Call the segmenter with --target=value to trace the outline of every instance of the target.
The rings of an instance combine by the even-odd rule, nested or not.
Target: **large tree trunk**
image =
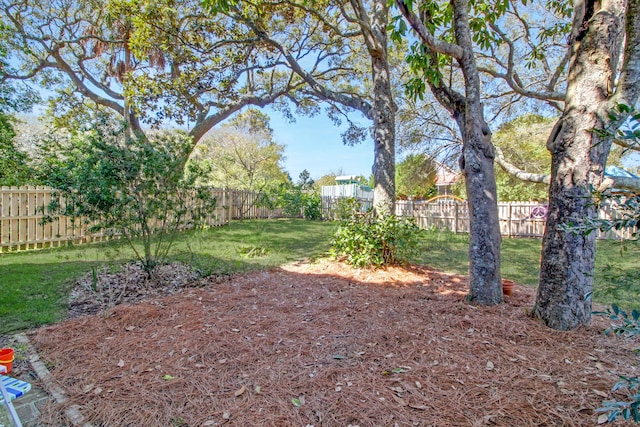
[[[457,116],[463,137],[463,151],[461,164],[465,179],[470,215],[470,243],[469,248],[470,300],[482,305],[493,305],[502,302],[502,289],[500,269],[500,248],[501,240],[497,204],[497,193],[494,167],[495,151],[491,141],[491,133],[484,119],[484,115],[480,99],[480,81],[474,57],[467,13],[467,1],[457,0],[454,4],[454,23],[457,43],[465,50],[459,61],[465,80],[466,98],[464,118]]]
[[[494,154],[487,126],[481,116],[472,117],[468,116],[462,158],[469,209],[470,225],[469,262],[470,286],[470,300],[482,305],[493,305],[502,302],[502,289],[500,269],[500,252],[501,238],[497,205],[497,193],[494,168]]]
[[[456,44],[452,44],[435,39],[424,24],[432,22],[432,18],[427,10],[421,10],[421,19],[414,13],[404,0],[396,0],[401,12],[417,33],[427,51],[431,64],[439,64],[436,52],[449,56],[457,61],[464,76],[465,88],[464,96],[452,88],[429,81],[430,89],[436,98],[453,116],[461,132],[463,143],[463,150],[460,162],[465,179],[470,215],[470,234],[469,257],[470,289],[469,300],[482,305],[493,305],[502,302],[502,287],[500,269],[500,248],[501,240],[497,204],[497,193],[494,168],[495,150],[491,140],[491,133],[484,119],[484,114],[480,98],[480,79],[473,51],[473,44],[469,22],[467,0],[452,0],[454,15],[453,22],[456,40]]]
[[[562,225],[576,224],[587,218],[593,218],[598,214],[590,193],[590,188],[597,188],[602,182],[605,164],[612,141],[612,136],[604,136],[592,131],[607,129],[611,123],[608,114],[611,107],[613,83],[624,33],[625,0],[603,1],[601,8],[591,0],[584,3],[578,1],[574,23],[572,58],[569,70],[565,109],[548,140],[547,144],[552,156],[552,160],[548,218],[542,244],[540,278],[536,301],[533,314],[545,324],[554,329],[567,330],[589,323],[591,318],[591,298],[596,248],[595,243],[595,233],[585,235],[559,229]]]
[[[373,172],[375,185],[374,190],[374,208],[378,214],[395,214],[395,106],[391,92],[389,73],[386,59],[374,57],[372,61],[374,86],[374,128],[373,132],[374,148],[374,157]]]
[[[391,86],[391,80],[388,65],[387,30],[388,22],[388,7],[385,0],[375,0],[373,6],[373,13],[371,17],[370,39],[367,43],[372,63],[373,99],[373,116],[374,126],[373,130],[374,152],[373,174],[374,178],[374,209],[379,214],[395,214],[395,115],[397,108],[394,101]]]

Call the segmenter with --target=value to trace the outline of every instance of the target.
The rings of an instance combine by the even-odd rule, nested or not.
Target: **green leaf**
[[[291,401],[294,406],[299,407],[301,406],[301,402],[299,398],[292,398]]]
[[[162,377],[162,378],[167,381],[173,380],[174,378],[174,377],[168,374],[167,374]]]

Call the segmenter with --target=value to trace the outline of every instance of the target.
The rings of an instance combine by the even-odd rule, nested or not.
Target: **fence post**
[[[454,201],[454,203],[453,201],[455,207],[454,212],[454,233],[456,233],[458,232],[458,228],[459,210],[458,212],[459,203]]]

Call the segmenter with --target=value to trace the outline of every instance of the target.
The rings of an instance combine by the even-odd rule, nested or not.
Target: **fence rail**
[[[444,201],[440,200],[429,203],[425,201],[397,201],[396,206],[396,215],[404,217],[413,217],[420,228],[429,228],[448,229],[457,233],[469,233],[469,210],[466,202],[450,201]],[[507,203],[498,203],[498,212],[501,232],[502,236],[515,237],[542,237],[544,233],[547,210],[547,205],[538,203],[526,202],[511,202]],[[597,239],[630,239],[637,228],[622,228],[624,229],[605,232],[598,231]],[[599,218],[608,219],[615,219],[623,217],[614,205],[606,204],[599,210]]]

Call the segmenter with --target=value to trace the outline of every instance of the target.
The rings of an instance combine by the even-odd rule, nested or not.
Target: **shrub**
[[[320,220],[322,217],[321,196],[301,189],[301,186],[294,186],[291,184],[277,183],[274,185],[268,186],[261,194],[260,200],[258,202],[258,206],[264,206],[270,209],[281,208],[286,217],[301,218],[312,220]]]
[[[129,137],[124,127],[103,123],[88,131],[71,135],[69,140],[55,140],[48,147],[50,155],[46,160],[46,183],[56,189],[60,197],[53,200],[49,207],[50,212],[56,212],[91,223],[91,232],[101,231],[119,236],[128,242],[149,275],[157,263],[164,262],[179,230],[196,227],[211,214],[217,201],[204,189],[193,188],[193,182],[183,179],[183,167],[192,143],[190,138],[178,133],[158,134],[152,139]],[[137,242],[142,243],[142,251],[138,250]]]
[[[321,197],[316,194],[303,194],[302,201],[302,210],[304,218],[310,220],[320,220],[322,217],[322,204]]]
[[[351,220],[354,216],[362,212],[360,202],[359,204],[358,200],[352,197],[346,198],[339,198],[335,206],[334,214],[336,219],[342,222]]]
[[[402,264],[415,254],[418,248],[418,235],[420,230],[412,219],[405,220],[392,215],[375,216],[371,213],[361,213],[355,209],[341,213],[346,216],[340,220],[340,224],[334,236],[332,248],[330,252],[334,258],[342,259],[356,267],[375,267]]]

